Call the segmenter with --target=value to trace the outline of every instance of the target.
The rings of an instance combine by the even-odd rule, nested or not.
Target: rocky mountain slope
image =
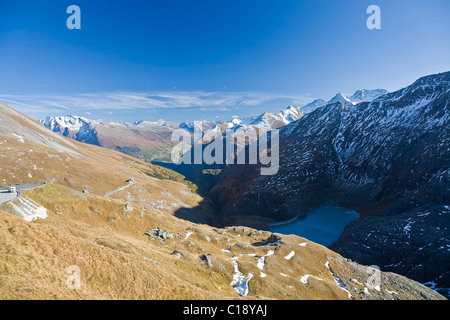
[[[450,288],[450,238],[449,191],[449,134],[450,71],[421,78],[411,85],[396,92],[385,94],[372,101],[351,105],[338,102],[319,108],[281,129],[280,156],[280,169],[275,176],[260,176],[258,167],[238,166],[225,170],[221,182],[213,188],[210,195],[222,209],[217,223],[232,224],[242,222],[252,225],[260,225],[265,221],[282,220],[301,215],[327,201],[361,212],[362,218],[354,222],[347,228],[339,241],[331,247],[353,260],[379,265],[386,270],[390,270],[409,275],[422,282],[432,281],[439,287]]]
[[[438,293],[422,285],[397,274],[382,272],[374,278],[372,269],[355,263],[324,247],[297,236],[272,235],[268,232],[245,227],[215,228],[181,219],[176,216],[185,215],[207,216],[214,213],[207,200],[192,192],[186,184],[174,181],[175,173],[114,151],[74,141],[53,133],[38,123],[0,103],[0,173],[3,185],[48,182],[44,185],[24,192],[19,197],[46,210],[47,215],[30,222],[16,216],[15,202],[0,206],[0,299],[267,299],[444,299]]]

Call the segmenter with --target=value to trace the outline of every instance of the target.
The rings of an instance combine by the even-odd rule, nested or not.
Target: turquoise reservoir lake
[[[294,234],[328,247],[330,245],[339,238],[347,224],[359,217],[359,214],[346,208],[331,206],[323,206],[308,213],[306,219],[300,220],[300,219],[284,224],[276,225],[272,225],[271,230],[272,232],[284,234]]]

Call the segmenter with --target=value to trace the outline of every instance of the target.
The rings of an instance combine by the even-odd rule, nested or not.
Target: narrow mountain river
[[[308,213],[306,219],[300,220],[300,219],[284,224],[273,224],[270,231],[283,234],[294,234],[328,247],[331,244],[338,239],[347,224],[359,217],[359,214],[346,208],[331,206],[326,205],[316,209]]]

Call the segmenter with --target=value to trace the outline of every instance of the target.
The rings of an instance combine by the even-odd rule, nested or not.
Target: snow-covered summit
[[[70,115],[68,116],[64,116],[48,117],[44,120],[40,122],[53,131],[60,131],[57,129],[64,129],[61,131],[67,130],[75,132],[75,131],[79,131],[82,127],[86,126],[90,126],[98,123],[97,121],[91,120],[83,117]]]
[[[251,126],[263,129],[273,129],[281,127],[297,120],[301,118],[304,114],[300,108],[293,106],[288,106],[287,108],[281,111],[277,112],[266,112],[258,116],[244,118],[242,119],[234,119],[228,123],[228,129],[238,129],[247,126]]]
[[[328,103],[325,100],[321,99],[317,99],[312,102],[300,108],[301,111],[305,113],[309,113],[314,111],[319,108],[324,106]]]
[[[362,89],[356,91],[353,95],[349,97],[344,94],[340,92],[333,97],[333,98],[328,101],[321,99],[317,99],[310,103],[300,108],[303,113],[310,113],[318,109],[329,104],[337,103],[338,102],[350,106],[355,105],[362,102],[370,102],[388,93],[388,91],[384,89],[376,89],[370,90],[366,89]]]
[[[364,89],[360,90],[357,90],[350,98],[349,96],[349,100],[355,103],[366,102],[370,102],[383,95],[388,93],[388,91],[384,89],[375,89],[371,90]]]
[[[334,96],[329,102],[328,100],[328,104],[336,103],[338,102],[347,105],[352,106],[350,105],[355,105],[356,103],[352,101],[342,93],[340,92]]]
[[[54,117],[48,117],[44,120],[40,120],[42,124],[52,131],[60,134],[64,136],[72,138],[78,141],[85,142],[93,144],[98,145],[98,141],[96,133],[96,125],[100,124],[100,122],[82,117],[78,116],[58,116]]]

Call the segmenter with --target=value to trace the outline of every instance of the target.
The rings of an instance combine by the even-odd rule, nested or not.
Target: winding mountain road
[[[18,197],[18,193],[16,192],[9,192],[9,191],[5,189],[6,190],[0,190],[0,206],[1,206],[14,200]]]
[[[35,189],[36,188],[45,185],[45,183],[34,183],[30,184],[25,184],[15,185],[17,191],[15,192],[9,192],[8,189],[9,186],[0,187],[0,207],[4,205],[13,201],[21,196],[23,191]]]

